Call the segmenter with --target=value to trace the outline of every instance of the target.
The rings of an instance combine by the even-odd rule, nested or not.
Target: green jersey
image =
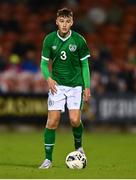
[[[43,43],[42,56],[42,60],[43,60],[47,61],[52,60],[52,72],[51,77],[60,85],[68,86],[73,87],[78,86],[82,86],[84,85],[83,80],[81,64],[81,61],[86,60],[90,55],[89,49],[84,38],[79,34],[76,32],[70,30],[70,35],[65,38],[63,38],[55,31],[51,33],[46,36]]]

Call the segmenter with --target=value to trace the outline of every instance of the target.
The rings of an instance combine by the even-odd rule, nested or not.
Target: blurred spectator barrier
[[[95,97],[91,98],[90,102],[85,104],[84,106],[82,115],[82,119],[86,121],[105,122],[123,122],[121,123],[130,122],[136,122],[136,98],[135,94],[106,94],[104,95],[96,95]],[[8,122],[31,122],[31,123],[35,122],[40,124],[41,123],[45,123],[45,122],[47,115],[47,94],[1,94],[0,97],[0,122],[10,123]],[[66,122],[68,118],[67,115],[68,115],[66,110],[66,114],[63,114],[62,119],[66,120],[64,121],[62,122]]]
[[[136,98],[135,94],[108,94],[101,96],[97,96],[95,100],[96,102],[96,108],[95,106],[96,112],[95,110],[96,119],[99,121],[103,121],[103,122],[107,121],[118,122],[136,122]]]
[[[16,123],[23,122],[34,123],[32,122],[41,123],[44,121],[45,123],[44,117],[48,116],[47,115],[47,94],[7,94],[1,94],[0,97],[0,122],[3,123]]]

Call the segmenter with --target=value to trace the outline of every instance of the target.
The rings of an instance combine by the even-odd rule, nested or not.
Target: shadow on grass
[[[18,167],[23,167],[26,168],[24,167],[28,168],[32,168],[37,169],[39,168],[40,164],[26,164],[12,163],[0,163],[0,168],[1,166],[5,166]],[[55,165],[51,166],[54,168],[62,168],[63,166],[64,165],[59,165],[61,166],[57,165],[58,166]],[[39,169],[40,170],[45,170],[43,169]],[[66,166],[64,166],[64,167],[65,167]],[[51,168],[51,169],[52,169],[53,168]],[[66,169],[67,169],[67,168],[66,167]]]
[[[10,166],[14,167],[12,166],[17,167],[24,167],[29,168],[27,167],[34,168],[38,168],[39,166],[39,164],[26,164],[12,163],[0,163],[0,166]]]

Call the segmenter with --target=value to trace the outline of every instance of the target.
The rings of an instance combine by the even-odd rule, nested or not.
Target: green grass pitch
[[[81,170],[74,170],[68,169],[65,165],[65,158],[68,153],[74,150],[73,147],[73,138],[70,130],[63,131],[58,129],[56,139],[56,145],[54,151],[53,159],[54,159],[52,168],[47,170],[41,170],[37,168],[42,162],[44,157],[43,140],[43,132],[39,131],[39,132],[20,133],[14,132],[10,133],[2,132],[0,134],[0,178],[22,178],[33,178],[44,179],[48,178],[57,179],[55,178],[62,179],[75,179],[98,178],[96,179],[105,178],[136,178],[136,135],[132,134],[108,133],[88,133],[84,134],[84,149],[86,150],[86,154],[88,158],[88,163],[86,168]]]

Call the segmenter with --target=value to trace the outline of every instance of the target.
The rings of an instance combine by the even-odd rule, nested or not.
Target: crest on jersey
[[[77,47],[78,46],[74,44],[70,44],[69,46],[69,50],[72,52],[76,51]]]
[[[53,45],[52,48],[54,50],[58,49],[57,48],[57,46]]]

